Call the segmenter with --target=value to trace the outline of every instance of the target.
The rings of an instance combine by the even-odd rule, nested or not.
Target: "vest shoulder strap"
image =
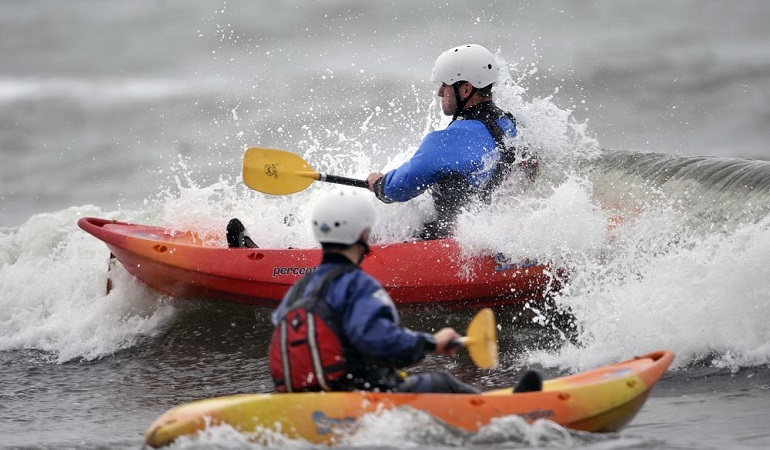
[[[302,299],[309,298],[318,298],[323,299],[326,295],[329,288],[332,282],[344,274],[360,268],[352,263],[350,264],[340,264],[336,265],[327,271],[318,282],[315,288],[311,291],[306,293],[307,287],[313,277],[312,273],[306,275],[296,283],[291,289],[287,303],[287,309],[291,309],[297,306]]]
[[[461,118],[468,120],[477,120],[482,122],[491,133],[501,151],[505,152],[514,150],[512,146],[508,146],[505,141],[506,135],[500,126],[497,121],[504,117],[509,119],[516,127],[516,120],[511,113],[503,110],[492,102],[484,102],[473,106],[462,113]]]
[[[500,157],[497,163],[493,169],[489,179],[479,192],[479,196],[483,201],[488,202],[491,200],[491,194],[502,182],[506,178],[516,161],[516,150],[514,146],[506,143],[506,136],[504,132],[497,121],[504,117],[509,119],[516,127],[516,121],[512,114],[501,109],[492,102],[484,102],[474,106],[463,112],[462,117],[467,120],[477,120],[482,122],[486,127],[493,137],[500,152]]]

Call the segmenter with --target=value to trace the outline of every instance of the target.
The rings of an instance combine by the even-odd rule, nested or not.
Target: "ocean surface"
[[[414,412],[401,412],[372,418],[344,444],[351,448],[422,448],[749,449],[770,447],[770,161],[770,4],[763,1],[584,2],[310,1],[86,0],[4,0],[0,22],[0,449],[138,449],[151,422],[169,408],[196,399],[242,392],[270,392],[266,356],[270,309],[163,297],[118,268],[110,273],[115,289],[106,294],[108,248],[75,226],[79,217],[92,216],[199,231],[223,230],[230,217],[239,217],[263,247],[314,245],[305,221],[313,201],[333,187],[319,182],[295,196],[271,197],[251,191],[241,183],[241,157],[247,147],[270,147],[297,152],[319,171],[358,178],[397,166],[411,155],[426,132],[445,126],[429,76],[435,56],[451,46],[474,42],[491,48],[504,68],[494,95],[520,122],[519,142],[540,154],[542,173],[533,185],[512,176],[488,206],[461,214],[456,237],[468,253],[496,252],[554,262],[570,269],[571,279],[550,305],[534,303],[497,309],[502,365],[495,372],[476,369],[465,354],[453,359],[432,356],[412,370],[442,367],[483,389],[508,386],[530,366],[550,377],[581,371],[659,349],[674,350],[677,359],[633,422],[619,433],[601,435],[570,432],[554,425],[501,421],[474,435],[459,434]],[[405,239],[430,208],[424,198],[404,204],[376,204],[381,218],[374,235],[381,241]],[[436,308],[402,310],[404,324],[429,331],[451,324],[462,331],[475,311]],[[223,428],[174,444],[176,449],[264,447]],[[309,448],[305,442],[276,439],[270,447]]]

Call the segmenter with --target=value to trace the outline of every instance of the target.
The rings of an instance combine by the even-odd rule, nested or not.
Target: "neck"
[[[466,104],[463,110],[466,110],[476,105],[492,101],[492,99],[488,97],[479,97],[478,94],[474,94],[466,103]]]
[[[339,249],[328,250],[324,251],[322,263],[330,262],[333,263],[339,263],[348,262],[352,264],[358,265],[362,259],[363,255],[363,251],[359,245],[354,245],[343,250]]]
[[[492,103],[491,97],[486,96],[480,97],[476,91],[471,97],[467,99],[466,103],[463,105],[463,109],[455,112],[453,115],[453,120],[462,117],[467,112],[475,107],[478,107],[478,105],[483,105],[487,103]]]
[[[494,113],[497,108],[495,104],[490,100],[486,100],[477,102],[472,105],[465,108],[461,111],[455,115],[455,119],[461,118],[462,119],[469,119],[467,118],[477,119],[481,115],[492,113]]]

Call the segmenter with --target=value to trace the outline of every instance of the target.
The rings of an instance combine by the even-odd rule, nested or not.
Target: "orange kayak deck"
[[[544,381],[542,391],[514,394],[510,388],[486,392],[482,394],[431,394],[344,392],[281,394],[245,394],[201,400],[174,408],[159,417],[148,429],[145,436],[146,444],[155,448],[168,445],[181,436],[192,436],[209,426],[226,424],[257,439],[259,430],[279,432],[291,438],[301,438],[313,443],[334,443],[334,439],[354,427],[357,420],[364,415],[388,409],[406,407],[420,410],[449,425],[475,433],[496,418],[517,415],[530,422],[545,419],[571,429],[592,432],[615,432],[628,424],[642,407],[654,385],[666,371],[674,359],[673,352],[662,350],[589,371]]]
[[[78,221],[79,227],[104,242],[117,260],[135,277],[161,293],[175,297],[235,302],[261,306],[276,306],[290,286],[306,273],[314,270],[321,258],[321,248],[288,249],[234,248],[205,244],[201,237],[192,232],[172,231],[166,228],[87,217]],[[464,256],[458,243],[451,239],[373,245],[371,254],[361,266],[386,288],[395,302],[402,305],[441,304],[452,306],[483,306],[515,303],[543,298],[560,287],[557,275],[549,265],[523,260],[517,263],[502,255]]]

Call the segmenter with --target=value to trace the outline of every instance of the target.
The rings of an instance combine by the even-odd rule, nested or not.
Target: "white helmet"
[[[362,193],[351,191],[337,191],[321,199],[314,207],[311,217],[311,223],[314,235],[317,241],[321,243],[334,243],[351,245],[358,242],[362,233],[373,226],[376,218],[375,209],[370,199]]]
[[[431,78],[431,82],[440,82],[451,85],[459,81],[468,81],[476,88],[482,88],[497,81],[499,71],[499,67],[492,53],[483,46],[475,44],[468,44],[449,49],[440,55],[435,62]]]

